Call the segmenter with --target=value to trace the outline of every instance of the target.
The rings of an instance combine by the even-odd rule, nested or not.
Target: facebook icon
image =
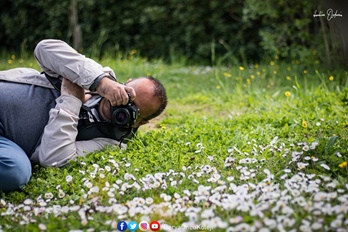
[[[123,231],[127,230],[127,223],[124,221],[120,221],[119,223],[118,221],[117,228],[119,231]]]

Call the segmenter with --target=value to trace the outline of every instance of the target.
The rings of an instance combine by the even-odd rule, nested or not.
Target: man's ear
[[[138,124],[143,125],[148,124],[150,122],[148,121],[143,120]]]

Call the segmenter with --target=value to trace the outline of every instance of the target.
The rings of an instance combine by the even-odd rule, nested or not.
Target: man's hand
[[[128,103],[129,99],[128,94],[130,95],[132,101],[136,98],[136,94],[133,88],[116,82],[106,77],[102,79],[101,80],[96,88],[97,92],[102,96],[109,100],[112,106],[126,105]]]
[[[79,99],[82,101],[80,102],[85,102],[85,92],[83,88],[72,82],[66,78],[63,78],[62,84],[61,87],[61,95],[70,95],[74,96]]]

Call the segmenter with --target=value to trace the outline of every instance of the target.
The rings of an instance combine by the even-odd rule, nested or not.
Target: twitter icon
[[[129,231],[133,232],[137,231],[139,227],[138,223],[134,221],[130,221],[128,224],[128,230],[131,230]]]

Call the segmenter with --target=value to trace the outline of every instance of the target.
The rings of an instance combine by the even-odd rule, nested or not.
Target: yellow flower
[[[259,77],[261,74],[261,72],[258,71],[257,74]]]
[[[218,89],[220,89],[222,87],[219,85],[215,87]]]
[[[341,168],[343,168],[347,167],[347,162],[345,161],[339,164],[340,169]]]
[[[224,72],[223,76],[224,75],[226,77],[231,77],[232,75],[230,73]]]
[[[11,59],[14,60],[15,59],[15,55],[11,55]]]
[[[290,97],[291,96],[291,92],[287,91],[286,90],[285,95],[286,97]]]
[[[247,82],[249,85],[251,82],[251,81],[248,77]]]
[[[306,70],[304,70],[303,73],[306,74],[309,72]]]
[[[307,128],[307,122],[305,121],[302,122],[302,127],[305,128]]]
[[[239,68],[242,72],[244,69],[244,67],[240,66]]]
[[[8,64],[12,64],[13,61],[10,59],[8,60]]]
[[[250,75],[250,78],[253,79],[256,77],[254,75]]]
[[[253,66],[257,69],[259,66],[260,65],[256,64]]]
[[[287,81],[288,80],[291,80],[291,77],[290,76],[286,76]]]
[[[274,69],[273,74],[276,75],[277,73],[276,69],[275,71]]]
[[[334,80],[334,76],[331,75],[329,78],[330,81],[333,81]]]
[[[271,61],[270,64],[270,66],[274,66],[275,62],[273,61]]]

